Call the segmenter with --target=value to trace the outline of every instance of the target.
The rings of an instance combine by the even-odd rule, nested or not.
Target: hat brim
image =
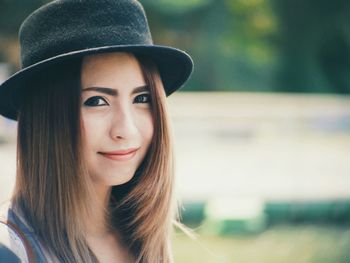
[[[26,85],[25,84],[28,79],[39,72],[47,66],[56,64],[69,59],[93,54],[111,52],[129,52],[137,54],[142,54],[148,56],[157,65],[164,87],[166,95],[169,95],[181,87],[191,75],[193,68],[193,62],[190,56],[182,50],[166,46],[154,45],[119,45],[117,46],[107,46],[85,49],[71,52],[52,57],[29,66],[20,70],[11,76],[4,82],[0,86],[0,114],[7,118],[15,120],[17,119],[18,104],[15,100],[17,94],[22,92]]]

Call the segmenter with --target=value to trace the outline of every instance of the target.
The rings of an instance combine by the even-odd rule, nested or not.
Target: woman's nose
[[[138,131],[136,124],[135,117],[131,109],[130,108],[129,110],[127,106],[120,106],[112,112],[113,116],[111,122],[110,135],[113,139],[130,139],[136,135]]]

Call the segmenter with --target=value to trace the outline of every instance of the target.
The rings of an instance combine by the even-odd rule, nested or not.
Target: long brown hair
[[[89,217],[90,187],[82,154],[82,139],[80,125],[81,86],[80,81],[81,59],[75,59],[50,68],[31,81],[27,93],[23,97],[18,117],[17,168],[15,191],[12,201],[14,207],[21,211],[28,223],[50,251],[62,262],[97,262],[97,259],[87,244],[84,234],[84,218]],[[136,55],[151,94],[151,104],[154,126],[154,135],[146,156],[132,179],[124,185],[112,187],[108,215],[114,228],[118,230],[122,238],[138,262],[172,262],[170,243],[170,236],[175,215],[175,205],[173,197],[173,180],[174,172],[171,131],[168,118],[166,96],[157,68],[153,62],[142,55]]]

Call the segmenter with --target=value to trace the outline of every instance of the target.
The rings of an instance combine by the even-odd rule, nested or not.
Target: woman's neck
[[[115,230],[111,227],[108,216],[108,207],[111,191],[111,187],[96,186],[93,200],[91,206],[91,217],[87,219],[87,224],[86,239],[90,247],[100,262],[122,262],[127,263],[136,262],[132,255],[128,249],[123,243]]]
[[[89,217],[86,222],[87,226],[87,235],[91,237],[102,237],[109,234],[112,232],[108,216],[108,207],[111,191],[111,187],[102,185],[95,185],[94,190],[93,196],[90,208],[91,213]]]

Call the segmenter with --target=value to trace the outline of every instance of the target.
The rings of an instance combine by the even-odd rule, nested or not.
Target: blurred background
[[[194,229],[198,238],[194,240],[179,232],[174,237],[176,262],[199,262],[246,263],[255,262],[350,263],[350,33],[350,1],[343,0],[143,0],[155,43],[174,46],[187,51],[194,58],[195,68],[192,77],[181,91],[169,97],[170,112],[173,122],[177,164],[177,193],[182,205],[181,211],[183,223]],[[0,0],[0,83],[19,68],[17,33],[21,22],[32,11],[47,1],[41,0]],[[5,202],[10,196],[14,182],[16,123],[0,117],[0,202]]]

